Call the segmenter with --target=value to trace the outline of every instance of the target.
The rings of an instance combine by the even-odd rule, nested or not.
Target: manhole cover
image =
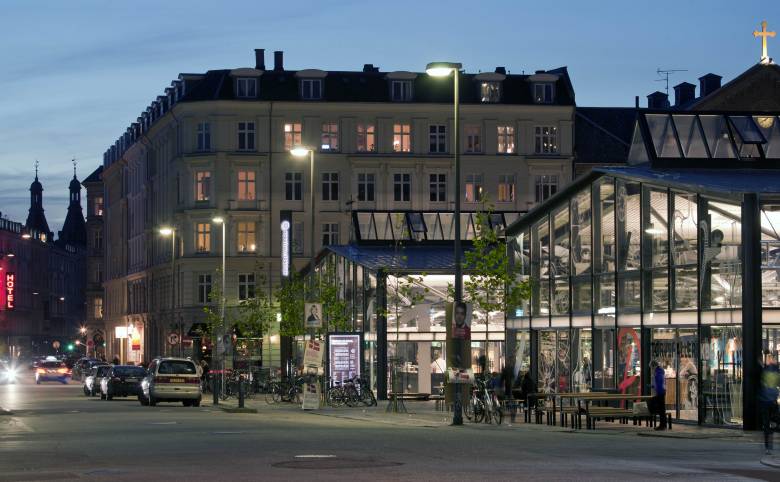
[[[376,459],[374,458],[343,458],[331,456],[316,457],[311,456],[303,458],[297,458],[294,460],[280,462],[272,464],[273,467],[281,468],[300,469],[352,469],[402,466],[402,463]]]

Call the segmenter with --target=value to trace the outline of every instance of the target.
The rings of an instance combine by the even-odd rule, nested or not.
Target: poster
[[[453,384],[474,384],[474,374],[472,369],[467,369],[449,368],[447,371],[447,382]]]
[[[320,389],[319,384],[313,376],[311,380],[304,382],[303,385],[302,410],[316,410],[320,408]]]
[[[456,339],[471,340],[471,329],[472,305],[463,301],[454,303],[452,326],[452,338]]]
[[[361,375],[360,366],[360,353],[361,342],[359,334],[330,334],[328,338],[329,362],[328,372],[329,376],[333,382],[341,382]]]
[[[305,303],[304,320],[304,327],[307,329],[314,329],[322,327],[322,303]]]
[[[312,371],[316,374],[322,365],[323,357],[323,349],[322,342],[317,340],[308,340],[306,343],[306,347],[304,355],[303,366],[303,372],[306,373]]]

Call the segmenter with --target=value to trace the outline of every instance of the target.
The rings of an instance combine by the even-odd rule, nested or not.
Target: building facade
[[[98,357],[105,356],[105,325],[103,316],[104,308],[103,280],[105,268],[104,260],[103,223],[104,201],[104,192],[102,178],[103,166],[99,167],[83,180],[82,184],[86,190],[87,212],[85,229],[86,235],[86,267],[85,314],[86,328],[85,339],[91,355]]]

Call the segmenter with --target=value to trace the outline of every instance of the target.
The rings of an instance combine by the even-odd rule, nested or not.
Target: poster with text
[[[305,303],[304,320],[304,325],[306,329],[314,329],[322,327],[322,303]]]
[[[320,408],[320,389],[319,384],[313,376],[311,381],[304,382],[303,386],[302,409],[305,410],[316,410]]]
[[[361,338],[359,334],[330,334],[328,338],[329,362],[329,376],[333,382],[341,382],[361,375],[360,366],[360,356]]]
[[[303,373],[318,373],[323,361],[323,350],[324,348],[322,342],[317,340],[308,340],[306,343],[306,348],[304,353],[303,368]]]

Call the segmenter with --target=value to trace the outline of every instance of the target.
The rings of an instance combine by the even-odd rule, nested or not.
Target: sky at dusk
[[[579,106],[633,106],[635,94],[641,96],[643,107],[647,93],[665,88],[657,79],[656,69],[689,69],[672,76],[670,86],[685,80],[698,85],[698,77],[711,71],[724,77],[724,83],[759,61],[760,43],[751,34],[765,18],[771,30],[780,30],[780,0],[706,1],[489,1],[296,1],[166,2],[137,0],[132,2],[3,0],[0,15],[0,212],[22,223],[26,218],[35,160],[40,161],[46,213],[51,228],[58,231],[65,216],[73,158],[77,159],[81,180],[102,163],[102,153],[179,73],[254,66],[254,48],[266,48],[266,65],[272,65],[273,50],[283,50],[288,69],[361,70],[363,63],[372,63],[384,70],[422,70],[429,60],[459,60],[468,72],[489,71],[503,65],[512,73],[568,66]],[[780,39],[769,39],[770,54],[780,58]]]

